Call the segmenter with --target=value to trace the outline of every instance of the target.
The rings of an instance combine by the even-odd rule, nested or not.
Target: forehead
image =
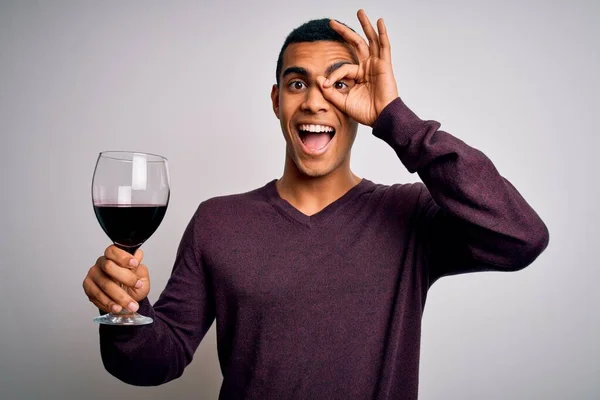
[[[305,68],[310,72],[317,73],[322,72],[334,62],[343,61],[349,61],[353,63],[358,63],[357,59],[354,52],[350,46],[342,43],[330,41],[317,41],[315,42],[310,42],[294,43],[288,46],[284,53],[282,61],[282,71],[291,66],[295,66]]]

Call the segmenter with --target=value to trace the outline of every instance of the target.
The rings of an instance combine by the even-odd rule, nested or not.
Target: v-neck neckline
[[[311,227],[333,214],[349,201],[365,191],[374,184],[363,177],[360,182],[352,187],[340,197],[328,205],[318,212],[312,215],[307,215],[299,210],[286,200],[282,198],[277,190],[276,185],[277,179],[270,181],[265,187],[267,196],[270,203],[279,210],[296,221],[306,226]]]

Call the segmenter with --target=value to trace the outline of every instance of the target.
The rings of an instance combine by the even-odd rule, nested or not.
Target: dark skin
[[[371,127],[383,109],[399,95],[391,64],[391,50],[385,25],[381,18],[377,22],[379,33],[377,33],[364,12],[359,10],[358,17],[368,42],[344,25],[332,20],[329,25],[347,41],[346,45],[336,42],[321,42],[297,43],[289,46],[284,53],[280,84],[273,86],[271,94],[274,112],[279,120],[286,143],[286,158],[283,176],[276,182],[280,196],[306,215],[313,215],[340,197],[361,180],[350,170],[350,154],[359,123]],[[325,125],[334,128],[336,133],[324,152],[313,152],[306,149],[299,138],[298,125],[303,123]]]
[[[372,126],[384,108],[399,96],[391,62],[391,49],[385,25],[382,19],[377,20],[377,32],[362,9],[357,15],[367,40],[343,25],[332,20],[329,25],[347,41],[346,45],[335,42],[296,43],[288,47],[283,56],[283,67],[279,85],[274,85],[271,92],[274,113],[280,121],[286,144],[286,157],[283,175],[276,185],[280,196],[306,215],[314,215],[339,198],[359,182],[360,178],[353,174],[350,168],[350,153],[359,124]],[[84,292],[95,306],[106,312],[120,312],[123,308],[137,312],[139,302],[149,294],[150,281],[147,267],[142,264],[143,254],[140,249],[133,256],[113,245],[107,248],[104,253],[89,270],[83,282]],[[298,129],[299,124],[325,126],[335,129],[335,135],[323,150],[308,150],[299,138]]]
[[[280,121],[282,132],[286,142],[286,157],[283,176],[277,183],[277,188],[281,196],[305,214],[311,215],[317,212],[329,203],[331,198],[339,197],[339,193],[346,191],[361,180],[350,171],[350,151],[356,135],[358,123],[325,99],[322,88],[317,79],[335,67],[339,70],[344,66],[354,62],[352,50],[342,44],[334,42],[294,43],[286,49],[283,59],[284,71],[279,87],[274,84],[271,95],[275,114]],[[335,135],[323,150],[312,150],[303,145],[299,131],[300,125],[314,125],[328,127],[335,130]],[[338,82],[335,90],[341,93],[348,93],[355,83],[351,80],[343,79]]]

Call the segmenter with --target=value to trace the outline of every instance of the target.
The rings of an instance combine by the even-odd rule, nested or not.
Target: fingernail
[[[144,285],[143,284],[141,280],[137,280],[137,282],[135,284],[135,288],[139,289],[140,288]]]
[[[132,302],[131,301],[128,305],[128,309],[133,312],[135,312],[137,311],[139,307],[136,303]]]
[[[121,311],[121,307],[119,305],[114,304],[111,308],[112,312],[117,313]]]
[[[323,82],[324,84],[324,86],[328,86],[330,83],[329,79],[327,79]]]
[[[135,267],[139,265],[139,263],[137,259],[133,258],[131,260],[130,258],[129,264],[130,266]]]

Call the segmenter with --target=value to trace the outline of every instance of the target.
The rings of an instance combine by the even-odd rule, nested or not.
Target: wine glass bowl
[[[170,181],[167,159],[161,156],[147,153],[122,151],[106,151],[100,153],[97,160],[92,183],[92,197],[94,212],[103,230],[116,246],[132,254],[154,233],[162,221],[168,205],[170,194]],[[95,322],[112,325],[142,325],[151,323],[153,319],[125,309],[119,313],[110,313],[94,318]]]

